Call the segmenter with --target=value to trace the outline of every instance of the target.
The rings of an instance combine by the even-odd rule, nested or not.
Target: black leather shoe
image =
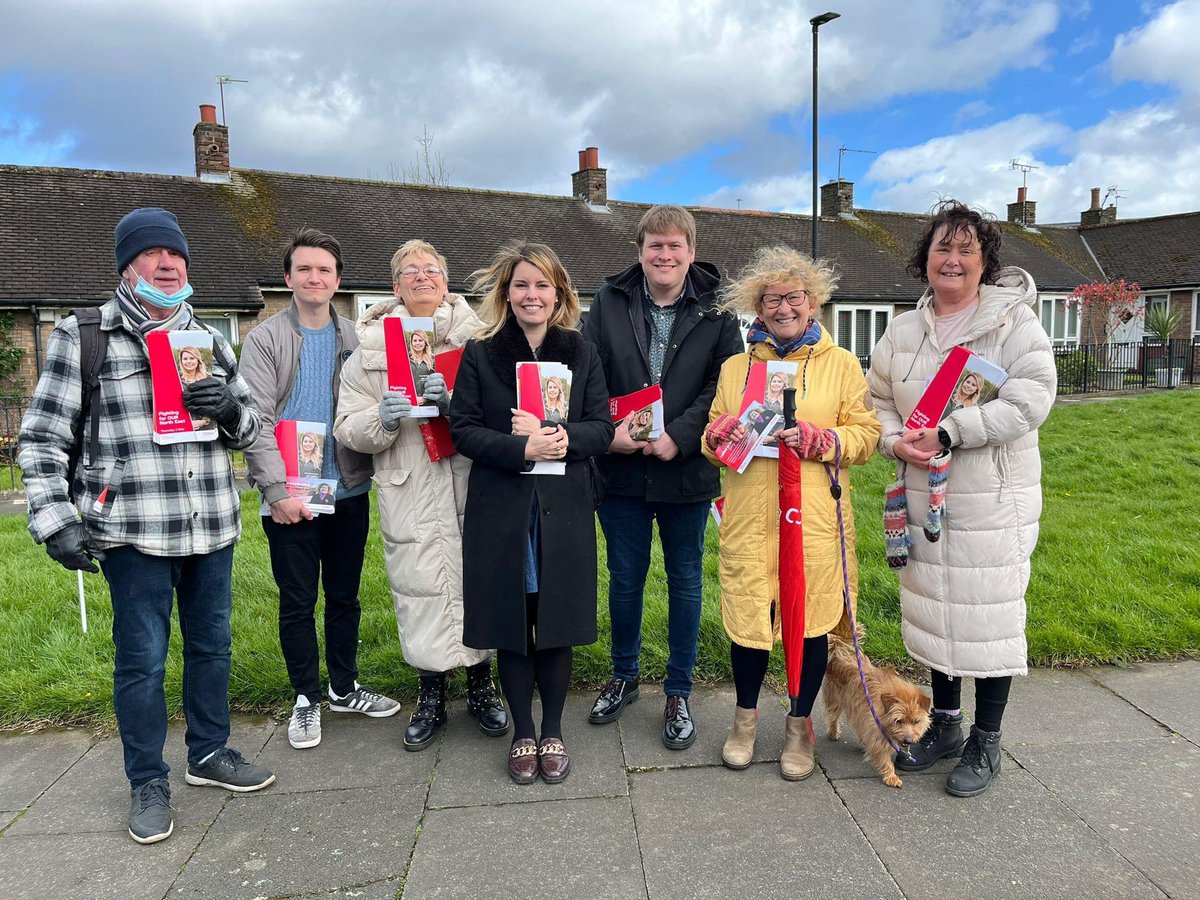
[[[686,749],[694,743],[696,736],[696,730],[687,706],[687,698],[679,697],[668,697],[664,713],[664,723],[662,737],[663,743],[668,749],[677,750]]]
[[[412,752],[421,751],[431,744],[439,731],[446,724],[448,717],[446,709],[446,673],[438,673],[430,675],[421,674],[420,679],[420,691],[416,707],[404,734],[404,750]]]
[[[925,732],[917,742],[905,748],[908,753],[896,753],[893,766],[899,771],[916,772],[927,770],[944,758],[956,758],[961,756],[966,739],[962,731],[963,718],[961,714],[952,716],[945,713],[934,713]]]
[[[636,701],[639,694],[639,687],[637,682],[630,682],[614,677],[603,687],[588,717],[589,721],[594,724],[605,724],[616,721],[621,715],[626,706]]]
[[[1001,769],[1000,732],[983,732],[976,726],[972,726],[960,762],[948,777],[945,788],[948,793],[960,797],[972,797],[984,792]]]
[[[500,736],[507,733],[509,721],[507,713],[492,680],[490,660],[467,669],[467,707],[469,712],[476,721],[484,734],[491,736]]]

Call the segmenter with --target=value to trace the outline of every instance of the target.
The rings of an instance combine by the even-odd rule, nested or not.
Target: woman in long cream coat
[[[387,390],[383,318],[390,316],[432,317],[434,324],[434,355],[459,348],[483,325],[463,297],[448,292],[446,261],[431,244],[413,240],[403,245],[391,259],[396,300],[374,305],[363,314],[357,328],[360,346],[342,368],[342,384],[335,426],[336,439],[355,450],[372,454],[386,562],[404,658],[420,673],[420,695],[404,737],[405,750],[424,750],[446,722],[446,677],[451,669],[467,667],[468,709],[486,735],[506,734],[509,720],[491,679],[491,651],[474,649],[463,645],[462,520],[471,461],[459,454],[432,463],[419,428],[423,419],[405,417],[402,407],[409,401]],[[443,376],[436,373],[427,377],[423,399],[438,403],[445,415],[449,400]]]

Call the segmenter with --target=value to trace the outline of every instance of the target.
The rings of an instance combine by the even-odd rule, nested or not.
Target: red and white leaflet
[[[209,418],[193,418],[183,405],[183,385],[210,377],[213,369],[213,335],[205,331],[154,331],[146,335],[151,374],[153,405],[152,440],[160,445],[217,440],[218,430]]]
[[[436,404],[422,403],[421,396],[424,378],[433,371],[433,357],[432,353],[434,326],[432,318],[387,316],[383,318],[387,384],[388,391],[401,393],[408,397],[413,404],[408,415],[415,418],[431,418],[439,414]]]
[[[765,434],[770,433],[782,417],[766,409],[761,402],[752,401],[738,419],[745,429],[745,435],[740,441],[726,440],[719,445],[714,452],[717,458],[739,474],[744,472],[754,455]]]
[[[960,345],[952,348],[945,361],[934,375],[905,424],[906,429],[916,429],[936,426],[944,418],[957,409],[981,405],[996,397],[1000,387],[1008,377],[1003,369]]]
[[[420,430],[430,462],[437,462],[456,454],[447,419],[441,415],[426,422],[420,423]],[[463,353],[462,348],[437,354],[434,358],[434,370],[443,375],[448,392],[453,392]]]
[[[769,411],[777,414],[780,418],[755,449],[754,455],[776,459],[780,456],[775,437],[783,428],[783,390],[793,384],[799,368],[799,363],[778,360],[763,362],[753,362],[750,367],[739,413],[744,413],[752,402],[761,403]]]
[[[314,516],[324,513],[333,514],[337,488],[336,480],[320,478],[326,449],[326,423],[280,419],[276,424],[274,432],[278,451],[284,464],[285,474],[285,487],[290,497],[301,500]],[[264,500],[260,508],[260,515],[270,515],[269,505]]]
[[[722,496],[717,498],[710,503],[710,512],[718,528],[722,525],[725,502],[725,497]]]
[[[610,412],[613,423],[619,423],[630,415],[629,427],[630,435],[636,440],[654,440],[661,436],[665,427],[662,388],[658,385],[653,385],[630,394],[609,398]]]
[[[546,387],[552,379],[558,383],[560,391],[570,391],[571,373],[567,366],[559,363],[520,362],[516,366],[517,407],[532,414],[542,421],[550,421],[554,412],[547,409]],[[565,475],[566,462],[538,461],[523,474],[554,475]],[[567,402],[567,397],[562,397],[563,402]]]

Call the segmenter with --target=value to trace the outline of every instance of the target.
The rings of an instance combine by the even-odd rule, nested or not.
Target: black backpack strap
[[[80,347],[81,402],[81,417],[85,415],[89,418],[88,465],[93,464],[99,453],[100,404],[99,377],[107,353],[108,335],[101,327],[101,310],[95,306],[70,310],[79,323]],[[69,461],[68,486],[73,484],[75,471],[83,450],[83,434],[81,428],[76,437],[76,445]]]

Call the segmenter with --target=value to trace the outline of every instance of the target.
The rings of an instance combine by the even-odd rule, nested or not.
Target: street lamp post
[[[818,253],[818,225],[819,221],[818,202],[818,36],[818,27],[841,16],[837,12],[827,12],[810,19],[812,30],[812,126],[813,130],[812,141],[812,258],[816,260]]]

